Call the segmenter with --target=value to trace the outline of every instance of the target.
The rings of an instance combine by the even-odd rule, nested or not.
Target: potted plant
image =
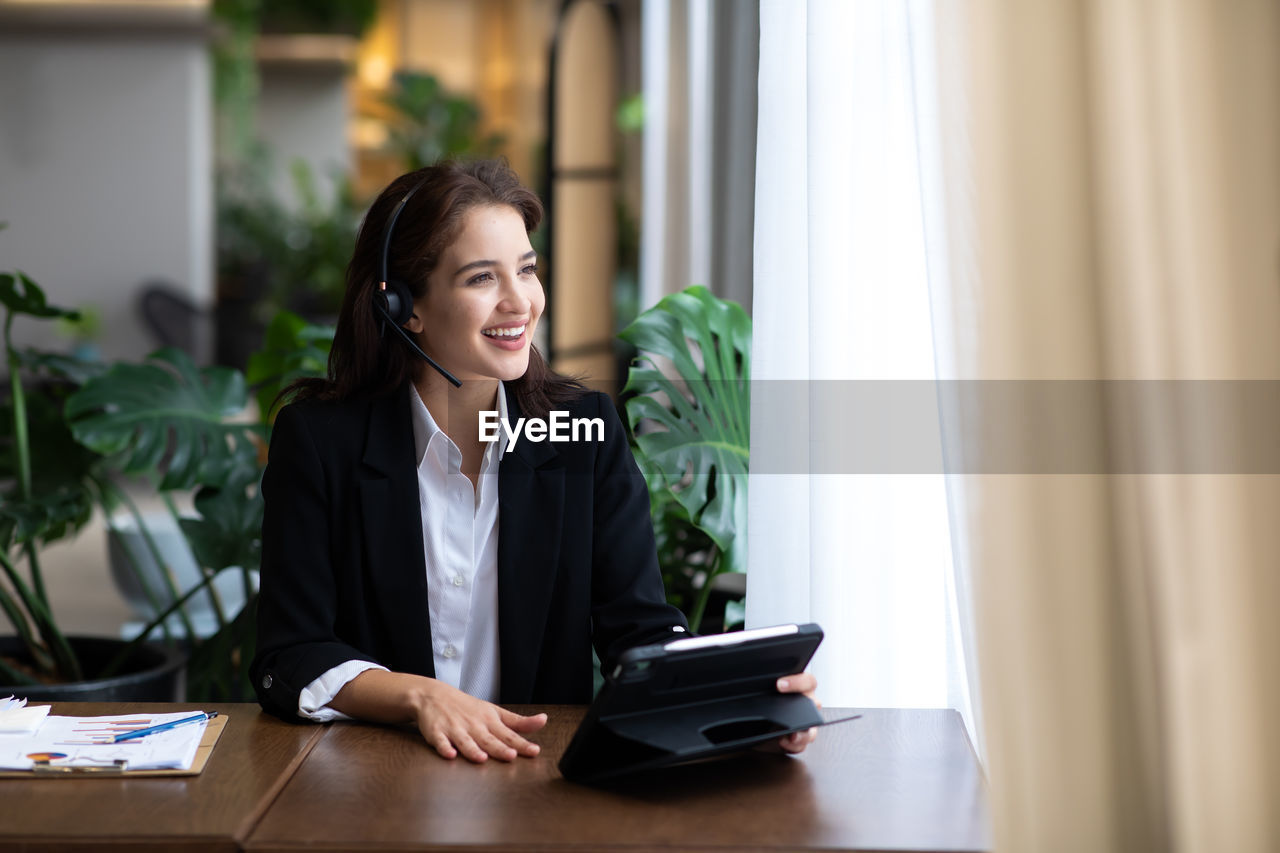
[[[638,350],[623,391],[637,459],[649,485],[652,517],[669,600],[685,612],[694,631],[699,629],[721,573],[745,571],[750,407],[750,360],[751,320],[738,304],[715,297],[705,287],[695,286],[665,298],[638,317],[619,336]],[[741,619],[741,604],[724,619],[725,627]],[[674,380],[660,366],[662,360],[668,361],[676,374]]]
[[[333,329],[312,326],[294,315],[282,314],[270,325],[266,350],[253,356],[253,380],[264,404],[262,422],[246,423],[236,418],[246,408],[250,386],[244,375],[228,367],[197,368],[182,351],[163,349],[140,363],[88,364],[50,353],[20,352],[10,344],[9,331],[16,314],[48,319],[74,316],[75,312],[49,306],[40,287],[20,273],[0,276],[0,298],[6,310],[5,341],[10,369],[10,403],[6,410],[14,435],[1,455],[0,562],[7,584],[0,586],[0,606],[17,632],[8,648],[0,647],[0,682],[34,698],[89,698],[92,687],[77,686],[87,674],[116,678],[142,657],[162,655],[167,672],[176,679],[185,655],[188,700],[241,698],[247,694],[247,668],[254,639],[254,584],[262,510],[257,488],[265,458],[269,402],[293,377],[323,373]],[[118,482],[129,477],[147,477],[184,535],[201,573],[198,583],[180,589],[166,569],[155,579],[138,570],[136,580],[152,602],[155,618],[130,642],[68,638],[55,622],[40,568],[40,546],[80,530],[96,505],[109,518],[124,509],[142,534],[144,554],[131,554],[135,570],[146,557],[165,567],[166,561],[135,502]],[[213,598],[218,628],[210,637],[194,631],[186,607],[197,594]],[[243,584],[245,605],[233,614],[220,608],[215,583],[237,575]],[[146,695],[108,692],[103,699],[176,698],[174,686]],[[194,515],[180,515],[172,498],[183,491],[194,491]],[[170,641],[165,652],[145,640],[158,630]],[[168,636],[174,618],[185,627],[180,636]]]
[[[11,685],[0,690],[42,699],[176,699],[183,659],[176,651],[153,647],[125,647],[108,639],[68,637],[56,623],[41,569],[40,548],[80,530],[96,505],[113,501],[115,486],[102,475],[100,456],[75,442],[62,419],[61,405],[80,378],[93,374],[95,367],[47,354],[18,352],[11,340],[14,317],[22,315],[44,320],[75,319],[77,313],[49,305],[41,289],[21,273],[0,274],[0,300],[5,310],[4,341],[10,382],[4,422],[12,427],[0,450],[0,566],[6,583],[0,585],[0,606],[16,634],[0,642],[0,683]],[[28,395],[24,377],[31,377],[36,394]]]
[[[297,377],[323,374],[333,333],[330,327],[316,326],[289,312],[280,312],[267,329],[265,348],[251,357],[249,376],[227,367],[196,368],[180,350],[160,350],[140,365],[118,364],[91,379],[67,401],[65,416],[77,441],[101,454],[123,475],[159,472],[156,487],[162,496],[194,488],[195,516],[180,516],[168,501],[203,578],[180,594],[174,590],[140,639],[183,608],[193,595],[211,592],[215,582],[229,573],[241,577],[244,606],[235,613],[223,612],[217,594],[211,594],[218,628],[211,636],[203,637],[188,626],[187,699],[192,700],[242,699],[251,694],[246,674],[255,639],[256,570],[259,563],[262,502],[258,489],[264,464],[272,406],[282,387]],[[233,418],[247,408],[249,391],[256,390],[261,419],[250,424]]]

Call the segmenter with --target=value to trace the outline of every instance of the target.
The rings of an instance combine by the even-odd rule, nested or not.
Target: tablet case
[[[561,774],[570,781],[592,783],[637,771],[696,760],[739,750],[825,723],[813,702],[805,695],[777,693],[776,679],[803,671],[824,636],[819,625],[812,623],[697,639],[724,644],[688,648],[689,640],[638,647],[625,652],[611,672],[558,764]]]

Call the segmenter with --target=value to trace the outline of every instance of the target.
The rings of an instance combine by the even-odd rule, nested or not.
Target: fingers
[[[529,746],[537,746],[523,741],[518,735],[507,730],[505,738],[498,733],[481,726],[463,726],[424,733],[426,740],[443,758],[452,759],[459,755],[475,763],[482,763],[492,757],[503,761],[514,760],[521,753],[536,755],[536,751],[531,753],[508,740],[515,737]]]
[[[793,733],[782,738],[778,742],[779,747],[786,752],[796,754],[803,752],[808,746],[816,740],[817,736],[817,728],[811,728],[807,730]]]
[[[508,724],[505,724],[505,717],[498,727],[491,730],[494,735],[501,740],[504,745],[518,754],[533,757],[540,753],[540,746],[527,740],[523,737]],[[534,729],[539,728],[546,722],[544,718]],[[515,753],[510,757],[515,758]]]
[[[511,730],[523,733],[530,733],[541,729],[546,723],[548,718],[545,713],[528,716],[517,714],[507,709],[498,707],[500,721]]]
[[[520,737],[508,731],[505,737],[494,731],[482,731],[475,736],[478,748],[482,749],[484,758],[491,757],[504,761],[511,761],[517,758],[519,754],[517,747],[507,740],[511,737]]]
[[[454,748],[449,738],[442,732],[431,734],[423,734],[428,742],[443,758],[452,759],[457,756],[457,752]]]
[[[815,676],[809,673],[800,673],[780,678],[777,683],[778,691],[784,693],[801,693],[812,697],[817,687],[817,680]]]
[[[531,757],[536,756],[540,751],[540,747],[521,736],[521,733],[530,733],[541,729],[548,721],[545,713],[529,716],[520,715],[497,706],[500,728],[494,730],[506,745],[516,750],[519,754]]]
[[[447,689],[434,688],[433,699],[419,709],[418,723],[425,740],[444,758],[452,759],[460,755],[472,762],[481,763],[491,758],[511,762],[522,755],[532,757],[540,753],[540,747],[524,738],[519,732],[534,732],[546,724],[546,714],[524,717],[451,688]]]
[[[780,693],[799,693],[807,696],[814,701],[816,708],[822,708],[821,702],[817,700],[814,694],[817,688],[817,678],[809,673],[799,673],[781,678],[777,681],[776,687]],[[811,728],[807,730],[793,733],[782,738],[778,742],[779,746],[785,751],[793,754],[800,753],[817,738],[817,728]]]

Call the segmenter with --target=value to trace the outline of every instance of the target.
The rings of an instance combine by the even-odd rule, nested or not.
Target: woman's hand
[[[800,673],[779,679],[776,686],[780,693],[802,693],[814,701],[817,707],[821,709],[821,702],[816,699],[814,695],[817,685],[816,677],[808,673]],[[797,754],[804,751],[807,746],[816,740],[817,734],[817,727],[802,731],[796,732],[779,739],[778,744],[781,749],[789,753]]]
[[[471,696],[439,680],[423,679],[427,682],[416,698],[416,723],[425,740],[444,758],[453,759],[460,754],[468,760],[479,763],[494,758],[510,762],[520,756],[535,757],[541,748],[523,737],[542,728],[547,720],[546,714],[524,716]]]
[[[439,680],[416,675],[375,669],[362,672],[344,686],[328,705],[350,717],[372,722],[395,723],[414,722],[426,741],[443,757],[450,760],[460,755],[478,764],[492,758],[510,762],[520,756],[534,757],[541,748],[523,737],[542,728],[548,719],[545,714],[523,716],[471,696]]]

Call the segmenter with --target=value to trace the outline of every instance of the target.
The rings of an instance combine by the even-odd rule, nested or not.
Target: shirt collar
[[[448,443],[453,444],[452,440],[441,430],[423,401],[415,385],[411,382],[411,415],[414,438],[416,464],[420,466],[432,439],[438,434]],[[497,388],[497,410],[501,422],[507,422],[508,408],[503,381],[499,380]],[[496,452],[499,461],[504,457],[506,444],[505,435],[499,428],[499,438],[486,448],[486,460],[491,452]],[[479,428],[478,422],[476,426],[477,432]]]

